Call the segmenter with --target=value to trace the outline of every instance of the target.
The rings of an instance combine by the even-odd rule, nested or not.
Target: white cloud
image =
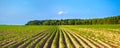
[[[65,13],[63,11],[59,11],[58,14],[59,15],[61,15]]]
[[[69,13],[65,11],[60,11],[56,14],[61,15]]]

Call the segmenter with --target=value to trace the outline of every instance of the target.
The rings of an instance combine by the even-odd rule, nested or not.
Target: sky
[[[120,15],[120,0],[0,0],[0,24],[17,25],[21,25],[25,24],[29,21],[34,20],[44,20],[48,19],[46,20],[53,19],[82,19],[97,18],[102,18],[112,16]]]

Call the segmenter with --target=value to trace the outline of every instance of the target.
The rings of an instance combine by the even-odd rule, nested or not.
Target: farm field
[[[0,26],[0,48],[120,48],[120,25],[67,25],[53,26],[49,26],[45,25],[47,26],[42,25],[44,26],[40,25],[42,26]]]

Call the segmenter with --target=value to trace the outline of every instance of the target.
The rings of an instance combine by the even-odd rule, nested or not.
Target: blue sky
[[[120,15],[120,0],[0,0],[0,24],[26,24],[28,21],[33,20],[38,20],[53,19],[73,19],[77,18],[78,20],[78,18],[82,19],[95,18],[99,18],[111,16]]]

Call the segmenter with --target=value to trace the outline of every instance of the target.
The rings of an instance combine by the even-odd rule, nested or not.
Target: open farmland
[[[120,25],[63,25],[59,26],[0,26],[0,48],[119,48],[120,42]]]

